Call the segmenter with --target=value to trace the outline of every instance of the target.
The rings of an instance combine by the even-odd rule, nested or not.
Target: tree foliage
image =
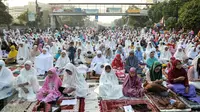
[[[17,18],[20,22],[21,23],[26,24],[28,21],[28,11],[23,12],[21,15],[20,14]]]
[[[191,0],[191,1],[186,3],[180,8],[179,13],[179,23],[183,24],[182,25],[182,27],[189,29],[194,29],[192,30],[198,31],[200,28],[200,0]]]
[[[126,24],[126,19],[127,18],[123,17],[115,20],[114,21],[115,26],[121,27]]]
[[[7,8],[1,0],[0,1],[0,24],[4,24],[9,25],[12,21],[12,16],[7,12]]]
[[[152,6],[148,12],[148,15],[150,19],[154,23],[158,23],[164,17],[165,24],[167,29],[179,27],[184,27],[182,28],[197,30],[197,32],[200,28],[200,0],[169,0],[168,2],[164,1],[165,2],[160,2]]]
[[[135,27],[144,27],[148,24],[145,23],[150,20],[149,19],[147,16],[130,16],[129,20],[130,18],[129,23],[129,25]]]
[[[175,28],[177,24],[177,18],[175,17],[169,17],[165,22],[166,28],[169,29]]]

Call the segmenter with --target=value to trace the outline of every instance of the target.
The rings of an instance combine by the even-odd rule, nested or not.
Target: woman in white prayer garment
[[[62,83],[62,87],[59,88],[59,91],[63,94],[68,96],[70,95],[78,97],[85,97],[87,96],[89,91],[88,90],[89,86],[88,88],[87,82],[86,82],[84,77],[83,74],[78,73],[78,70],[77,69],[73,64],[69,63],[64,67],[65,69],[66,75],[65,73],[64,78]]]
[[[128,49],[129,45],[130,47],[132,43],[131,41],[131,38],[129,38],[125,40],[125,49]]]
[[[41,52],[39,50],[36,44],[35,46],[34,44],[33,48],[30,53],[30,59],[33,63],[34,61],[36,56],[40,55]]]
[[[172,56],[171,52],[170,52],[168,47],[166,46],[165,46],[163,51],[161,52],[160,61],[162,64],[167,64],[170,60],[170,59]]]
[[[99,91],[99,95],[104,98],[111,99],[118,99],[122,97],[123,97],[122,89],[122,85],[119,85],[119,82],[117,77],[110,64],[105,64],[104,69],[102,73],[100,78]]]
[[[11,70],[5,67],[5,62],[2,60],[0,60],[0,100],[1,100],[8,97],[12,95],[12,91],[13,89],[12,84],[13,86],[13,78],[14,80],[13,75],[11,71]]]
[[[109,48],[111,47],[106,47],[104,53],[106,59],[108,63],[111,63],[113,59],[113,51]]]
[[[53,67],[53,56],[49,53],[47,48],[43,48],[43,50],[41,54],[35,58],[35,64],[34,62],[35,66],[34,66],[39,74],[40,75],[44,75],[45,73],[46,72],[51,68]]]
[[[18,96],[21,100],[22,102],[26,100],[31,101],[36,101],[36,94],[39,89],[39,84],[37,78],[37,72],[32,66],[32,62],[30,61],[26,61],[24,65],[25,65],[25,68],[22,69],[19,76],[16,79],[14,83],[14,85],[16,89],[18,92]]]
[[[93,53],[94,52],[93,47],[89,41],[86,43],[85,52],[87,53],[89,51]]]
[[[21,42],[20,41],[19,46],[17,57],[17,63],[21,65],[25,63],[28,59],[30,56],[30,52],[28,48],[28,46],[27,48],[23,42]]]
[[[193,59],[198,55],[198,51],[197,51],[196,47],[192,47],[191,49],[187,54],[188,58]]]
[[[58,51],[58,47],[55,42],[52,42],[52,47],[50,47],[50,51],[51,55],[55,56]]]
[[[101,51],[97,51],[97,56],[94,57],[91,63],[92,75],[98,75],[96,74],[100,75],[101,74],[105,63],[107,63],[106,58],[103,56]]]
[[[67,63],[70,63],[70,61],[66,51],[64,49],[61,53],[61,55],[56,62],[56,63],[55,67],[60,69],[64,68]]]
[[[153,50],[156,51],[155,47],[153,46],[151,42],[148,42],[146,50],[146,54],[147,54],[151,53],[149,52]]]
[[[78,48],[75,56],[75,64],[78,65],[86,63],[86,61],[82,53],[82,49],[80,48]]]
[[[175,58],[182,61],[187,57],[182,48],[180,47],[178,47],[178,48],[174,55]]]

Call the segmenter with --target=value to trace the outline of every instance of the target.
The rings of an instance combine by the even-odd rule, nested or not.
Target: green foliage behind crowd
[[[3,25],[1,24],[5,25],[9,26],[9,25],[12,21],[12,17],[8,12],[8,7],[4,5],[5,4],[1,1],[3,0],[0,0],[0,25]]]
[[[193,30],[197,33],[200,29],[200,0],[168,0],[170,1],[159,2],[149,8],[148,9],[148,17],[139,17],[133,16],[129,17],[129,26],[139,27],[143,27],[145,26],[149,27],[153,27],[155,23],[159,23],[162,18],[164,17],[164,19],[165,29],[169,29],[167,30],[174,28],[179,29],[184,28],[190,30],[192,29]]]

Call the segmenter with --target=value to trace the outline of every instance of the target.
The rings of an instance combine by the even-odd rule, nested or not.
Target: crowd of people
[[[86,81],[85,75],[87,72],[91,76],[95,76],[100,78],[99,81],[98,93],[101,97],[109,99],[119,99],[123,97],[135,97],[139,98],[143,97],[146,92],[155,92],[162,96],[167,96],[170,92],[181,95],[189,100],[200,103],[198,96],[196,93],[196,89],[200,89],[200,33],[196,35],[190,33],[176,32],[169,32],[162,34],[151,29],[144,28],[140,29],[118,28],[113,29],[107,28],[101,31],[98,31],[93,28],[80,28],[78,29],[72,28],[62,29],[53,31],[50,29],[37,31],[34,29],[30,29],[25,33],[20,32],[20,30],[3,30],[4,35],[0,41],[0,70],[0,99],[4,99],[11,94],[10,92],[15,88],[18,92],[18,96],[21,100],[21,102],[39,100],[40,102],[36,108],[40,108],[46,103],[55,101],[62,96],[85,97],[89,94],[88,85]],[[7,66],[12,66],[14,63],[24,67],[18,76],[14,78],[11,70]],[[116,73],[118,71],[123,71],[126,76],[121,86]],[[40,86],[38,82],[38,77],[42,77],[45,78],[44,84]]]

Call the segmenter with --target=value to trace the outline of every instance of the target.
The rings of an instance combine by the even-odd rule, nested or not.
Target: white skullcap
[[[97,54],[102,54],[102,52],[101,51],[97,51]]]

